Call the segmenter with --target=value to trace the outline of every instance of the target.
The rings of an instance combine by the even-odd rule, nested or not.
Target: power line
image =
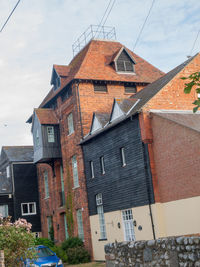
[[[200,32],[200,30],[199,30],[195,39],[193,45],[189,54],[189,56],[191,56],[194,48],[197,40],[199,36]]]
[[[101,26],[104,26],[107,20],[107,19],[114,5],[115,2],[116,0],[113,1],[113,3],[112,3],[112,0],[109,1],[109,3],[99,24],[97,29],[97,32],[98,32],[98,30]],[[107,16],[106,16],[107,11],[108,11],[108,13]],[[104,18],[105,16],[107,17],[105,18],[105,21]],[[100,33],[98,34],[98,36],[97,36],[98,37]],[[112,6],[111,3],[112,3]],[[110,7],[111,4],[111,7]],[[109,8],[110,8],[110,11]],[[104,22],[103,22],[104,19]],[[109,11],[108,10],[109,10]],[[103,23],[103,24],[102,24]]]
[[[137,44],[139,40],[141,35],[146,23],[148,18],[150,14],[152,9],[155,2],[155,0],[153,0],[151,6],[147,15],[141,29],[137,38],[135,44],[133,48],[133,52],[134,51]]]
[[[0,31],[1,33],[2,31],[8,22],[13,13],[21,0],[19,0],[13,9],[5,22],[2,27]]]
[[[116,1],[117,0],[114,0],[112,5],[110,9],[104,22],[102,26],[104,26],[108,18],[108,17],[110,14]]]

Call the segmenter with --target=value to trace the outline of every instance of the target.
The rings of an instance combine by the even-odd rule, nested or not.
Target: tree
[[[16,221],[13,223],[11,223],[11,217],[4,218],[0,215],[0,250],[4,250],[5,262],[5,266],[8,267],[16,267],[21,266],[23,260],[27,258],[32,259],[34,259],[36,255],[34,250],[29,248],[34,246],[34,241],[35,239],[33,235],[30,230],[32,225],[29,223],[24,219],[20,219]]]
[[[197,93],[197,99],[192,103],[196,106],[193,109],[194,114],[196,111],[197,113],[197,111],[200,107],[200,97],[198,97],[198,94],[200,94],[200,72],[196,72],[194,73],[193,73],[187,77],[183,77],[180,79],[185,80],[189,80],[189,82],[187,83],[185,83],[184,92],[185,94],[189,94],[191,92],[192,88],[196,87],[196,89],[195,89]]]

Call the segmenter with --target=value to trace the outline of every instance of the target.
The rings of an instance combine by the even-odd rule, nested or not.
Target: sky
[[[38,107],[41,102],[51,88],[50,81],[53,64],[67,65],[73,57],[72,45],[81,34],[92,24],[96,25],[100,22],[110,0],[21,0],[18,6],[6,26],[0,34],[0,146],[19,145],[32,145],[32,138],[30,126],[26,121],[32,113],[34,108]],[[200,1],[192,0],[155,0],[153,8],[134,52],[163,71],[167,72],[187,59],[187,55],[193,55],[200,51],[200,35],[191,54],[190,53],[200,27]],[[132,50],[153,0],[116,0],[112,10],[105,25],[115,27],[117,40]],[[18,0],[0,0],[0,27],[1,27]]]

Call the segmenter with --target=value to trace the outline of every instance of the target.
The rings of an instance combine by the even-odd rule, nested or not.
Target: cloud
[[[98,24],[101,19],[110,0],[30,0],[28,1],[21,1],[10,20],[0,35],[0,71],[1,75],[0,84],[1,95],[0,102],[0,145],[30,144],[31,140],[30,126],[25,123],[32,112],[34,107],[38,107],[42,100],[51,88],[50,83],[52,64],[68,64],[72,57],[72,44],[83,32],[90,24]],[[135,50],[136,53],[164,71],[168,71],[177,65],[183,62],[190,51],[199,28],[199,22],[200,2],[195,0],[170,0],[166,1],[156,1],[137,46]],[[118,40],[131,49],[132,49],[151,5],[151,1],[147,0],[117,0],[107,21],[106,25],[115,26]],[[0,0],[0,7],[1,13],[0,22],[1,26],[16,3],[16,0]],[[193,52],[197,52],[199,48],[199,39]],[[3,126],[7,122],[7,127]]]

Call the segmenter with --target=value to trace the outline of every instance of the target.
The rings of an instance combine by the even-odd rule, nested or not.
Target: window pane
[[[102,194],[100,193],[96,195],[96,203],[97,207],[98,205],[102,205],[103,204],[102,199]]]
[[[91,174],[91,178],[94,178],[94,166],[93,161],[90,161],[90,168]]]
[[[104,157],[102,157],[104,156],[100,157],[101,171],[102,174],[105,174],[105,168],[104,161]]]
[[[106,84],[104,84],[94,83],[94,91],[97,92],[97,91],[100,92],[107,92],[107,88]]]
[[[53,143],[51,142],[55,142],[54,133],[54,128],[52,125],[51,127],[47,127],[48,142]]]
[[[125,152],[125,150],[123,146],[121,149],[120,147],[121,158],[121,162],[123,167],[126,166]]]
[[[48,173],[46,170],[44,173],[44,178],[45,192],[45,198],[49,197],[49,192],[48,179]]]
[[[73,119],[73,115],[71,112],[68,116],[67,121],[68,119],[68,133],[69,135],[73,133],[74,131]]]
[[[83,225],[82,216],[82,212],[80,208],[78,211],[77,209],[77,216],[78,230],[79,237],[83,240],[84,240],[84,234]]]
[[[131,85],[125,85],[125,93],[136,93],[137,91],[136,86],[135,85],[129,86]]]
[[[28,204],[22,204],[22,208],[23,214],[27,214],[28,212]]]
[[[7,178],[11,177],[10,176],[10,166],[7,166],[6,169]]]
[[[0,213],[3,217],[7,217],[8,215],[8,205],[0,205]]]
[[[99,205],[101,206],[97,206],[97,212],[99,216],[100,231],[100,235],[101,239],[105,239],[107,238],[106,231],[105,220],[104,216],[103,205]]]
[[[125,236],[125,241],[134,241],[135,239],[134,228],[133,217],[132,210],[130,209],[128,210],[126,210],[122,211],[122,215],[124,224]]]
[[[133,72],[133,65],[131,61],[125,61],[125,70],[128,72]]]
[[[30,213],[35,214],[36,212],[35,207],[35,203],[29,203],[29,213],[32,214]]]
[[[78,175],[77,161],[76,156],[73,156],[72,159],[72,165],[73,175],[74,187],[78,187],[79,186]]]

